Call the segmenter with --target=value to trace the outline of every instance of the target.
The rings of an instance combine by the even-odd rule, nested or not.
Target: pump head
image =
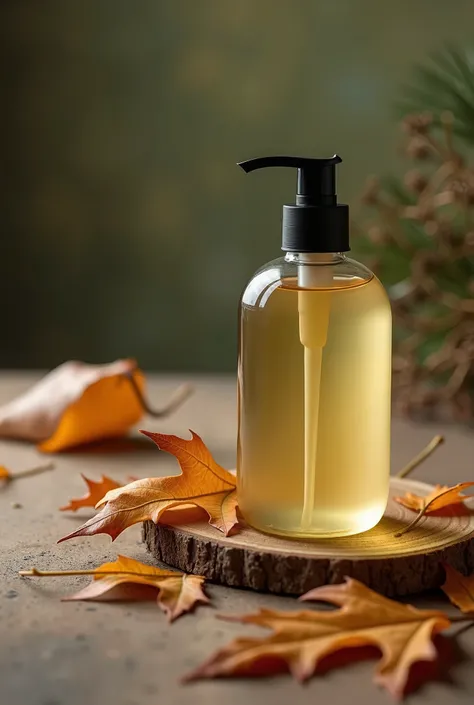
[[[349,250],[349,210],[347,205],[337,203],[336,184],[336,165],[343,161],[337,154],[330,158],[322,159],[286,156],[271,156],[247,160],[238,164],[246,173],[262,168],[275,167],[288,167],[297,169],[296,203],[283,205],[282,240],[283,251],[320,253],[331,252],[344,252]]]

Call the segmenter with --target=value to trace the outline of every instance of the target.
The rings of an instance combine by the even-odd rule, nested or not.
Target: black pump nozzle
[[[336,181],[335,166],[343,161],[337,154],[332,157],[324,159],[284,156],[265,157],[247,160],[238,164],[246,173],[262,168],[275,167],[284,167],[297,168],[297,188],[296,205],[334,205],[336,201]]]
[[[273,156],[251,159],[237,164],[247,173],[261,168],[276,167],[288,167],[297,169],[297,183],[296,204],[283,206],[283,236],[282,249],[286,251],[303,252],[343,252],[349,250],[348,205],[337,204],[336,183],[336,165],[343,161],[337,154],[330,158],[322,159],[286,156]]]

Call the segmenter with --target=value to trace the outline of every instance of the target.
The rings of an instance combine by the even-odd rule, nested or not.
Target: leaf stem
[[[426,513],[430,506],[441,497],[450,492],[454,489],[450,487],[444,491],[438,494],[422,507],[419,512],[412,521],[405,527],[400,531],[395,534],[396,539],[409,531],[417,525],[421,519]],[[467,495],[465,499],[470,499]]]
[[[422,451],[418,454],[400,471],[394,477],[401,478],[406,477],[432,454],[437,447],[444,442],[444,437],[440,435],[436,435]]]
[[[18,574],[23,577],[62,577],[86,575],[104,576],[109,575],[129,575],[141,577],[151,577],[155,578],[178,577],[183,575],[183,573],[176,571],[162,574],[148,573],[138,573],[134,571],[118,570],[103,570],[95,569],[77,570],[55,571],[42,571],[33,567],[32,569],[18,571]]]
[[[181,406],[184,402],[194,391],[194,387],[190,384],[186,383],[179,386],[173,393],[165,406],[160,409],[153,409],[143,395],[134,377],[134,373],[130,372],[123,375],[129,382],[140,404],[145,412],[150,416],[154,418],[161,418],[167,416]]]
[[[9,474],[8,477],[2,478],[9,482],[19,479],[36,475],[54,469],[54,463],[50,462],[49,463],[40,465],[17,472],[13,474]]]

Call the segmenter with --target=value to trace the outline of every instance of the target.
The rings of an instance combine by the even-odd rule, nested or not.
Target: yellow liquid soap
[[[254,277],[244,293],[241,305],[239,368],[238,496],[240,509],[249,524],[262,531],[297,538],[320,538],[352,535],[370,529],[381,519],[387,502],[389,482],[391,360],[391,313],[387,295],[377,278],[360,265],[344,258],[343,266],[331,268],[330,280],[324,287],[309,289],[298,285],[299,276],[284,276],[281,260],[276,261]]]

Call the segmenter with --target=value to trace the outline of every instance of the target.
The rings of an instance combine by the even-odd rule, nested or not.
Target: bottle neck
[[[330,265],[339,264],[345,261],[346,257],[343,253],[303,253],[287,252],[285,255],[285,261],[290,263],[305,265],[303,264],[316,265]]]

